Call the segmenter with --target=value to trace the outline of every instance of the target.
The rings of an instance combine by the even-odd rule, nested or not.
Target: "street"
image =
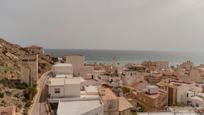
[[[47,92],[43,91],[45,87],[47,81],[49,77],[48,73],[50,73],[50,71],[47,71],[47,72],[43,74],[40,78],[37,83],[37,93],[34,98],[33,101],[33,103],[30,108],[28,112],[28,115],[48,115],[46,108],[46,97],[45,93]]]

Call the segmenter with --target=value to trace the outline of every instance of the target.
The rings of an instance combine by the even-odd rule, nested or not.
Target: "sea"
[[[148,60],[155,61],[163,60],[165,61],[169,61],[170,65],[172,65],[174,66],[188,60],[192,61],[195,65],[204,64],[204,53],[196,52],[181,52],[161,51],[140,51],[116,50],[94,50],[76,49],[46,49],[45,52],[45,54],[51,54],[60,58],[68,54],[79,54],[84,55],[86,59],[86,63],[91,63],[89,64],[98,63],[98,64],[101,63],[111,64],[113,61],[114,60],[121,65],[124,65],[130,63],[140,63],[144,61],[150,61]]]

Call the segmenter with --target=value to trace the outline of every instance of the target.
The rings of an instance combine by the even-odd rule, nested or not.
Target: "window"
[[[56,93],[60,93],[60,88],[55,88],[54,91]]]

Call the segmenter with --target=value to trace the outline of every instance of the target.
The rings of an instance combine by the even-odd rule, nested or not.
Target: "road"
[[[40,78],[37,83],[37,93],[34,98],[33,101],[33,103],[30,108],[28,112],[28,115],[48,115],[46,108],[46,97],[45,93],[46,93],[44,90],[46,83],[48,79],[49,78],[48,73],[50,73],[50,71],[47,71],[47,72],[43,74]]]

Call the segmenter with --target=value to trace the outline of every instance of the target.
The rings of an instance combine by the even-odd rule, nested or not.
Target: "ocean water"
[[[58,57],[62,57],[67,54],[81,54],[85,56],[86,58],[86,62],[89,63],[112,63],[113,58],[115,58],[116,62],[121,64],[122,65],[129,63],[140,63],[144,61],[150,60],[155,61],[160,60],[164,60],[169,61],[170,65],[176,65],[183,62],[184,61],[190,60],[194,62],[195,65],[204,64],[204,53],[186,52],[172,52],[154,51],[134,51],[116,50],[90,50],[68,49],[46,49],[45,52],[47,54],[53,54],[53,55]]]

